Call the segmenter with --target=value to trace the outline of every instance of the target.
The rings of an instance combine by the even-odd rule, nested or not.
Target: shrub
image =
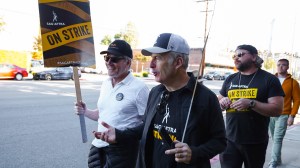
[[[150,72],[145,72],[145,71],[141,73],[143,77],[148,77],[149,73]]]
[[[133,76],[138,77],[140,77],[140,74],[138,73],[133,73]]]

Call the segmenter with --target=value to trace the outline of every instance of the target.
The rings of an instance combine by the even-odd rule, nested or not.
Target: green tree
[[[35,41],[34,40],[33,46],[32,59],[37,60],[42,60],[43,58],[42,42],[41,34],[39,33],[37,37],[34,37]]]
[[[123,35],[122,32],[120,33],[118,33],[114,35],[114,39],[123,39]]]
[[[133,59],[144,63],[151,60],[151,57],[144,56],[140,53],[138,53],[134,55],[133,58]]]
[[[132,48],[136,48],[138,44],[138,35],[137,30],[135,26],[132,22],[129,22],[126,26],[125,30],[123,34],[123,39],[129,43],[132,47]]]
[[[275,67],[275,62],[273,58],[271,57],[267,57],[264,62],[264,67],[266,70],[270,70],[274,68],[272,67]]]
[[[110,35],[105,35],[103,39],[101,40],[101,44],[104,45],[108,45],[112,42],[111,38],[112,39]]]
[[[4,27],[6,23],[5,23],[3,18],[1,16],[0,18],[0,32],[4,30]]]
[[[114,39],[120,39],[124,40],[130,44],[132,48],[136,48],[138,44],[138,35],[137,30],[135,26],[132,22],[129,22],[126,26],[124,30],[122,30],[114,35]],[[107,45],[109,44],[105,43],[105,42],[109,41],[106,39],[111,36],[107,35],[105,35],[103,39],[101,40],[101,44]]]

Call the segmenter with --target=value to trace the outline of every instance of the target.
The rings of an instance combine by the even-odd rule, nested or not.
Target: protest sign
[[[95,64],[95,53],[94,46],[92,25],[90,13],[90,4],[88,0],[39,0],[39,5],[40,21],[42,41],[44,65],[46,67],[64,67],[73,66],[74,77],[77,100],[78,102],[82,100],[80,90],[78,74],[78,66],[83,67],[87,67]],[[87,142],[84,116],[79,114],[83,142]]]

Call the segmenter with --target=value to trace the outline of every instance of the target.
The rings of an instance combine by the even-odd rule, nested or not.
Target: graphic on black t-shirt
[[[281,91],[282,89],[279,80],[273,75],[263,70],[258,69],[256,76],[254,77],[255,74],[247,75],[240,75],[240,72],[232,75],[225,80],[221,89],[220,92],[224,97],[228,97],[232,102],[236,101],[241,98],[248,99],[256,100],[257,102],[261,102],[266,103],[270,97],[281,96],[283,95]],[[264,143],[269,140],[268,133],[269,117],[263,115],[257,111],[253,109],[248,108],[242,111],[239,111],[230,108],[226,110],[226,131],[227,139],[235,143],[244,144]]]
[[[256,99],[257,97],[257,93],[258,89],[256,88],[249,88],[245,89],[236,89],[228,90],[228,97],[231,101],[232,103],[239,99],[243,98],[246,99]],[[227,112],[236,112],[236,110],[232,108],[230,108],[225,111]],[[248,107],[247,109],[241,110],[239,111],[250,111],[250,110]]]
[[[162,126],[166,131],[167,135],[170,136],[171,140],[174,141],[176,140],[176,115],[178,108],[179,103],[178,102],[178,92],[174,91],[176,92],[171,92],[169,96],[167,101],[160,103],[160,105],[164,105],[164,107],[160,107],[160,109],[156,114],[152,123],[153,125],[153,132],[154,142],[153,140],[152,167],[155,168],[161,168],[159,167],[169,168],[174,167],[175,163],[176,165],[175,159],[175,155],[166,155],[165,152],[166,150],[170,149],[170,146],[166,145],[158,131]]]
[[[165,123],[167,124],[168,120],[169,117],[170,119],[170,111],[167,103],[166,107],[166,111],[163,118],[162,123],[166,122]]]
[[[176,128],[174,128],[174,126],[169,125],[173,119],[171,114],[169,118],[168,119],[168,127],[165,122],[164,125],[162,122],[164,119],[166,115],[165,115],[158,113],[157,112],[154,120],[153,134],[154,140],[153,140],[152,167],[155,168],[162,168],[160,167],[168,168],[172,168],[172,166],[170,167],[168,166],[176,164],[175,163],[175,156],[173,155],[166,155],[165,152],[166,150],[170,149],[170,146],[166,144],[165,143],[163,140],[161,135],[160,135],[158,130],[163,126],[166,131],[167,135],[172,139],[172,141],[176,140]]]
[[[153,125],[153,135],[155,140],[157,140],[161,141],[162,139],[158,132],[158,131],[161,127],[165,127],[165,129],[169,134],[171,138],[173,141],[176,140],[176,129],[175,125],[176,117],[176,109],[177,99],[176,92],[170,92],[172,93],[167,92],[163,92],[162,96],[161,97],[161,103],[159,103],[160,107],[154,118]]]

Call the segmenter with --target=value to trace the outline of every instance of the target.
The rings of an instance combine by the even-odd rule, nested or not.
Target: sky
[[[250,44],[261,50],[270,50],[274,52],[300,52],[300,12],[296,10],[297,0],[216,0],[209,1],[208,8],[210,11],[207,18],[207,33],[209,30],[209,36],[207,46],[207,57],[212,57],[224,50],[234,50],[237,45],[244,44]],[[130,21],[137,27],[139,38],[139,44],[137,48],[151,47],[159,34],[167,32],[178,34],[187,39],[191,47],[196,48],[203,47],[205,22],[205,7],[206,3],[195,0],[100,0],[90,0],[90,4],[95,45],[99,44],[104,35],[113,35],[122,31]],[[0,49],[31,50],[34,38],[39,32],[39,21],[38,0],[0,0],[0,15],[6,23],[5,31],[0,32]]]

